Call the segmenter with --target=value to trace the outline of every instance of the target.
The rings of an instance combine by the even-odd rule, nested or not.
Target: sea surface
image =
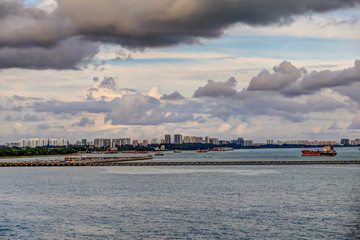
[[[275,166],[131,166],[77,167],[14,167],[0,168],[0,239],[243,239],[360,239],[360,165],[277,165]],[[180,153],[166,152],[164,157],[155,157],[154,161],[171,161],[238,160],[303,160],[299,149],[258,149],[207,153],[185,152]],[[360,160],[360,152],[359,148],[337,148],[338,155],[329,159]]]

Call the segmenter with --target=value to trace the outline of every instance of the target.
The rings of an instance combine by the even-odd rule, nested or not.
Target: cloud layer
[[[59,0],[54,11],[50,13],[34,7],[25,6],[20,1],[8,0],[0,2],[0,68],[7,68],[16,67],[20,68],[43,69],[51,68],[56,69],[78,68],[89,62],[98,51],[99,43],[116,43],[129,48],[144,48],[196,43],[202,38],[215,38],[221,36],[225,29],[236,23],[241,23],[254,26],[291,23],[293,16],[316,12],[318,13],[358,6],[359,0],[349,0],[285,1],[281,0],[265,1],[260,0],[246,1],[224,0],[164,0],[153,2],[138,0],[123,0],[119,1],[109,0],[100,1],[94,0]],[[6,61],[7,55],[11,58]],[[31,55],[33,61],[29,61]]]
[[[289,62],[283,61],[280,65],[273,67],[274,73],[264,70],[251,80],[247,89],[249,91],[277,91],[286,96],[293,96],[308,95],[316,93],[326,88],[332,88],[340,93],[351,92],[346,87],[360,82],[360,60],[355,60],[354,67],[337,71],[326,70],[320,71],[313,71],[308,74],[305,68],[298,69]]]
[[[116,125],[157,125],[165,123],[177,123],[190,121],[203,122],[211,118],[217,118],[227,122],[230,118],[241,118],[244,122],[253,117],[264,116],[278,117],[293,122],[301,122],[307,120],[309,115],[316,113],[331,113],[340,109],[347,109],[351,111],[356,101],[350,103],[322,94],[320,90],[328,88],[341,94],[345,92],[344,87],[351,87],[360,82],[359,60],[357,60],[354,67],[338,71],[324,71],[307,73],[306,69],[296,67],[289,62],[284,61],[273,68],[274,73],[264,70],[251,80],[248,87],[240,91],[236,89],[237,82],[235,78],[231,78],[224,82],[209,80],[206,84],[195,91],[192,98],[185,98],[177,91],[163,97],[159,100],[153,97],[139,93],[126,93],[119,97],[115,97],[108,101],[102,100],[106,98],[93,98],[83,101],[64,102],[60,101],[38,101],[34,103],[33,107],[36,112],[51,112],[55,114],[105,113],[104,121]],[[101,81],[95,78],[98,88],[92,88],[98,91],[102,88],[117,92],[115,77],[106,77]],[[309,91],[309,78],[316,91]],[[289,89],[297,89],[297,94],[289,95]],[[78,123],[77,126],[82,126],[88,123],[83,119],[83,124]],[[358,123],[354,120],[353,127]],[[323,77],[313,77],[317,75]]]

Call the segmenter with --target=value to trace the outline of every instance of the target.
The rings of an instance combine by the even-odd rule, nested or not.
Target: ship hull
[[[330,152],[314,151],[304,151],[304,149],[302,152],[302,156],[334,156],[338,153],[334,152]]]

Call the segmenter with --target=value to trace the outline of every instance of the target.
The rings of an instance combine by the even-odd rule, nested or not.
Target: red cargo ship
[[[323,146],[323,151],[315,150],[307,150],[303,149],[302,152],[302,156],[334,156],[338,153],[332,148],[334,147],[329,146],[325,146],[324,148]]]

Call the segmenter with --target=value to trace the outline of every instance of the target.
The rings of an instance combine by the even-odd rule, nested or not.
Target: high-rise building
[[[111,142],[111,146],[112,148],[121,146],[122,144],[122,143],[121,139],[112,139]]]
[[[138,140],[134,139],[133,142],[133,146],[136,147],[139,145]]]
[[[182,144],[182,135],[180,134],[175,134],[174,137],[174,144]]]
[[[240,146],[244,146],[245,144],[244,139],[240,137],[239,136],[238,141]]]
[[[144,139],[142,143],[142,146],[147,147],[148,145],[148,140],[146,139]]]
[[[171,135],[170,134],[166,134],[165,137],[165,144],[171,144]]]
[[[24,138],[23,138],[19,141],[19,145],[22,149],[24,147],[28,147],[28,140]]]
[[[244,142],[244,146],[252,146],[253,144],[253,140],[245,140]]]
[[[157,143],[157,139],[151,139],[151,145],[156,145]]]
[[[94,143],[95,147],[101,148],[102,147],[110,147],[111,140],[109,139],[100,138],[96,138],[95,140],[94,138]]]
[[[122,146],[131,145],[131,139],[129,138],[122,138]]]
[[[115,146],[122,146],[131,145],[131,139],[129,138],[118,138],[116,139],[112,139],[112,144],[115,144]]]
[[[319,141],[319,145],[335,145],[339,144],[335,141],[328,140],[324,141]]]
[[[360,139],[358,138],[354,140],[353,141],[352,139],[350,144],[353,145],[359,145],[360,143]]]
[[[67,140],[63,138],[61,139],[56,139],[40,138],[24,139],[24,138],[19,141],[19,146],[22,147],[30,147],[35,148],[35,147],[54,146],[68,146],[68,144],[69,144]]]
[[[217,138],[211,138],[209,139],[210,143],[210,144],[217,145],[219,145],[219,139]]]
[[[86,139],[82,139],[81,142],[81,146],[87,146],[87,140]]]
[[[190,136],[184,136],[183,141],[184,144],[191,143],[190,138]]]
[[[344,145],[347,146],[345,145],[350,145],[350,140],[348,139],[341,139],[341,140],[340,144]]]

